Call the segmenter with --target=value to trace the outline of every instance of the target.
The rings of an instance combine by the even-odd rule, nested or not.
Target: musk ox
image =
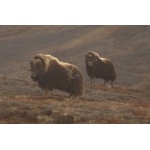
[[[69,97],[73,96],[77,96],[82,95],[83,91],[83,78],[82,74],[79,69],[79,68],[74,65],[67,63],[59,61],[58,59],[50,55],[46,54],[47,55],[39,54],[35,56],[34,59],[30,60],[31,70],[31,76],[32,80],[38,83],[40,88],[44,90],[45,90],[45,96],[47,96],[48,92],[48,91],[52,91],[53,89],[57,89],[59,90],[68,92],[70,95]]]
[[[90,82],[93,83],[94,83],[96,78],[100,78],[104,79],[104,86],[107,81],[111,81],[111,85],[113,88],[113,82],[115,81],[116,77],[116,72],[115,67],[111,60],[106,58],[101,58],[98,53],[91,51],[89,52],[85,55],[85,57],[86,69],[87,73],[90,78]]]

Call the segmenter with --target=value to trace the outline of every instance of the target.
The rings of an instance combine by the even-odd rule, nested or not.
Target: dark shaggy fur
[[[32,72],[31,79],[32,77],[33,81],[38,82],[40,88],[44,90],[45,90],[45,95],[47,95],[48,91],[53,91],[51,90],[56,89],[70,93],[70,97],[74,95],[75,96],[82,95],[83,93],[83,78],[82,74],[79,69],[75,66],[71,64],[67,63],[61,62],[56,58],[50,55],[47,55],[39,54],[35,56],[33,60],[30,60],[31,68],[31,74]]]
[[[96,78],[100,78],[104,79],[104,86],[107,81],[111,81],[111,86],[113,86],[113,82],[115,81],[116,77],[116,72],[115,67],[111,60],[106,58],[101,58],[98,53],[91,51],[92,52],[88,52],[85,56],[86,68],[87,73],[90,78],[92,84],[92,80],[95,80],[93,81],[94,83]]]

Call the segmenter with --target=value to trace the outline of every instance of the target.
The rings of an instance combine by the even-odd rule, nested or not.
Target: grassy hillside
[[[22,78],[30,78],[30,74],[24,70],[24,66],[29,67],[28,60],[38,53],[48,53],[53,55],[60,59],[60,60],[75,64],[80,68],[84,75],[84,80],[87,81],[89,80],[87,75],[85,69],[84,55],[91,50],[97,51],[102,57],[107,57],[111,59],[115,64],[117,69],[117,77],[116,84],[119,85],[128,86],[136,88],[142,88],[149,90],[150,88],[150,58],[150,26],[0,26],[0,75],[11,76]],[[97,82],[103,82],[100,78]]]

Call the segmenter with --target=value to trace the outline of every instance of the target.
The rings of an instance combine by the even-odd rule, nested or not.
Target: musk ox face
[[[97,56],[94,55],[90,53],[89,53],[85,55],[85,59],[86,63],[87,66],[92,67],[97,60]]]
[[[39,74],[41,74],[42,68],[42,64],[41,60],[37,59],[32,59],[34,60],[30,60],[31,74],[31,78],[35,81]]]

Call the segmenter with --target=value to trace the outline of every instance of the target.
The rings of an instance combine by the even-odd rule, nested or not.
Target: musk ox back
[[[82,95],[83,93],[83,78],[82,74],[79,69],[79,68],[74,65],[67,63],[62,62],[60,61],[56,58],[50,55],[47,55],[39,54],[35,56],[34,59],[30,60],[31,70],[31,77],[33,81],[38,82],[40,88],[44,90],[45,90],[45,95],[49,94],[48,93],[48,91],[53,91],[51,90],[56,89],[70,93],[70,97],[74,95],[75,96]]]
[[[98,53],[91,51],[92,52],[88,52],[85,56],[86,69],[87,73],[90,78],[91,83],[94,83],[96,78],[100,78],[104,79],[104,86],[107,81],[111,81],[111,86],[113,86],[113,82],[115,81],[116,77],[116,72],[115,67],[111,60],[106,58],[101,58]]]

